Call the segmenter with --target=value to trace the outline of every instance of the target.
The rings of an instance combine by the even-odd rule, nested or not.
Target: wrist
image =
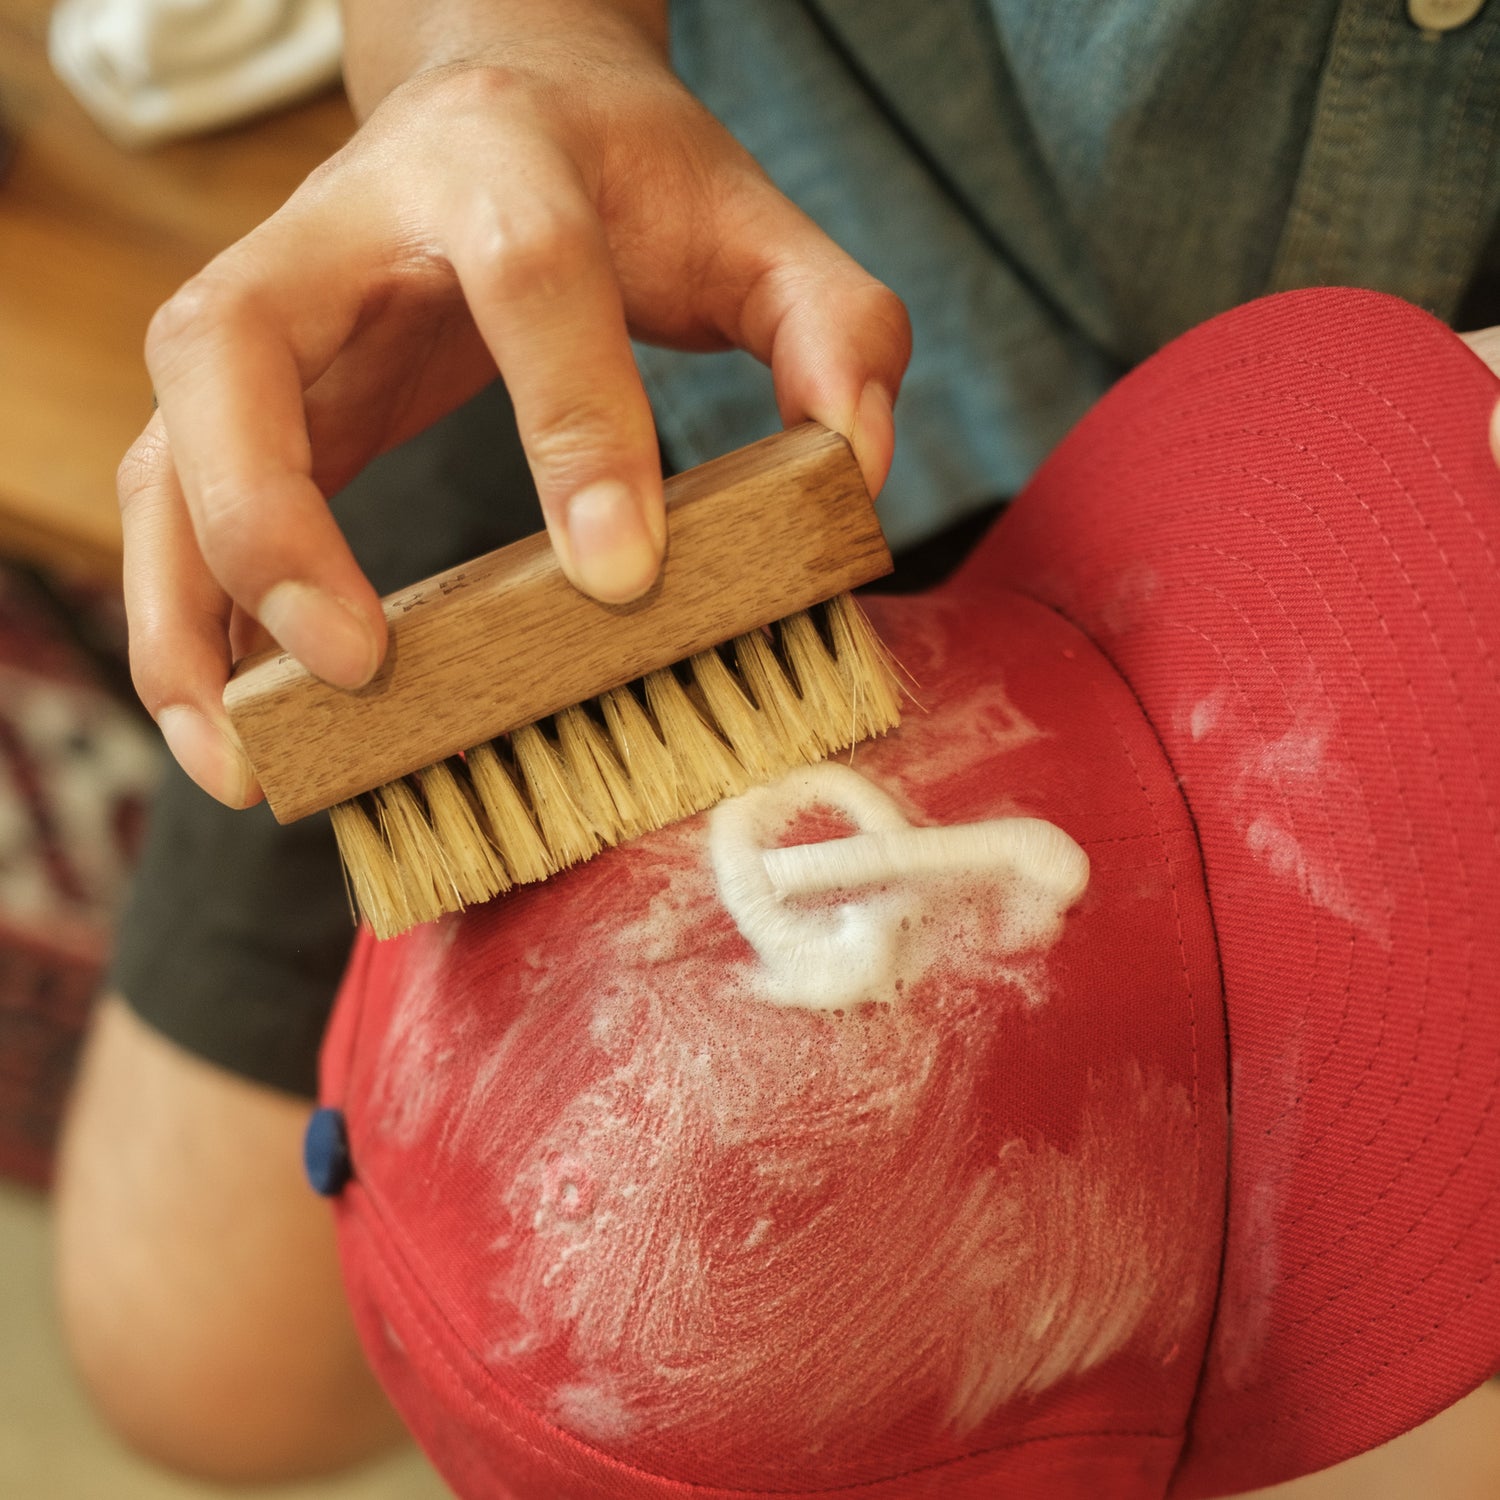
[[[341,0],[345,34],[344,65],[345,85],[357,117],[362,121],[388,93],[419,73],[469,63],[507,63],[552,51],[561,57],[580,60],[587,57],[614,62],[634,55],[665,66],[667,61],[667,0],[432,0],[415,8],[401,0]]]

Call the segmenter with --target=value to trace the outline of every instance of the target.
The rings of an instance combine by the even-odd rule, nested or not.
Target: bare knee
[[[341,1291],[330,1216],[301,1180],[299,1150],[307,1105],[236,1078],[185,1053],[140,1022],[117,998],[103,1001],[89,1041],[65,1132],[56,1198],[56,1283],[63,1330],[79,1375],[105,1420],[138,1451],[175,1469],[223,1481],[276,1480],[336,1470],[393,1444],[401,1430],[365,1366]]]

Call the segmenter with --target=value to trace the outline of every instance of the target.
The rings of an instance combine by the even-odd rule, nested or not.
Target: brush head
[[[646,676],[330,809],[353,900],[378,937],[385,937],[548,876],[625,840],[690,815],[801,764],[810,763],[896,726],[900,691],[888,658],[853,598],[846,595]]]

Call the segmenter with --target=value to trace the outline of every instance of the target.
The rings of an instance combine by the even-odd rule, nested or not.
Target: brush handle
[[[386,660],[369,685],[352,692],[326,686],[285,652],[269,652],[239,664],[223,699],[278,821],[293,821],[832,597],[891,571],[891,558],[853,455],[843,437],[807,423],[681,474],[666,483],[669,545],[659,580],[645,597],[626,606],[602,604],[580,593],[566,579],[543,532],[390,595],[382,602],[390,632]]]

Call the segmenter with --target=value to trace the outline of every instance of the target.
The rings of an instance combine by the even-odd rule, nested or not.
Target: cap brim
[[[1383,1442],[1442,1409],[1500,1366],[1500,1009],[1495,1003],[1500,875],[1500,479],[1487,439],[1497,380],[1445,327],[1404,303],[1374,294],[1327,289],[1263,300],[1200,327],[1125,379],[1067,438],[1005,520],[994,548],[1009,584],[1050,604],[1090,635],[1133,687],[1180,780],[1199,834],[1222,960],[1231,1061],[1231,1174],[1221,1297],[1175,1497],[1227,1494],[1316,1469]]]

